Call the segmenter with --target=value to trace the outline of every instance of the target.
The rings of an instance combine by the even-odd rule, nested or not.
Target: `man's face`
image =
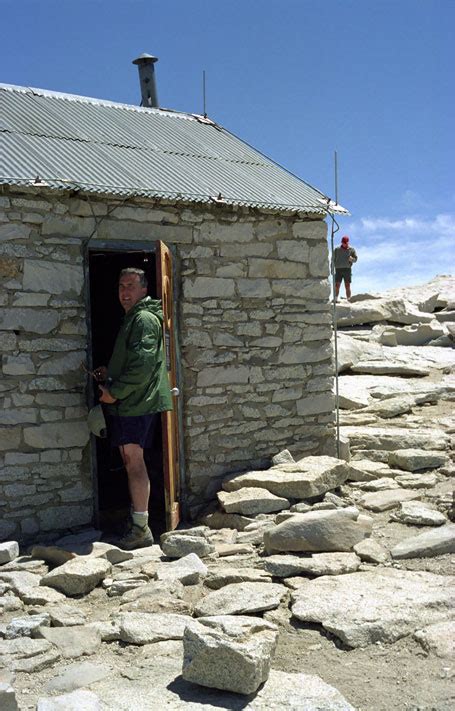
[[[119,282],[119,298],[121,306],[123,307],[126,313],[140,300],[146,296],[147,292],[147,288],[142,286],[140,282],[140,278],[138,274],[127,274],[121,276]]]

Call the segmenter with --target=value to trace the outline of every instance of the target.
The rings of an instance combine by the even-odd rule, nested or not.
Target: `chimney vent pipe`
[[[138,66],[141,94],[141,101],[140,105],[146,107],[159,107],[155,78],[154,64],[158,61],[158,58],[143,52],[136,60],[135,58],[132,63]]]

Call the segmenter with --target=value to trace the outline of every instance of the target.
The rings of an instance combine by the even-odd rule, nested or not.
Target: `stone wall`
[[[263,212],[214,206],[208,209],[86,200],[44,192],[38,195],[4,192],[0,197],[0,307],[0,342],[3,354],[0,392],[3,408],[0,417],[0,499],[6,503],[1,515],[0,537],[22,536],[89,523],[93,515],[93,492],[86,420],[85,376],[79,365],[86,359],[86,322],[83,254],[86,241],[95,248],[100,241],[154,242],[157,238],[175,247],[180,339],[186,484],[184,493],[193,514],[212,495],[224,473],[251,466],[267,465],[270,455],[286,446],[301,454],[330,451],[334,441],[328,271],[326,224],[319,219],[281,217]]]

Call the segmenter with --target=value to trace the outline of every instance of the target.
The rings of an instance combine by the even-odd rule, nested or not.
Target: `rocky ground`
[[[333,709],[443,711],[453,708],[454,566],[455,537],[451,443],[455,429],[453,402],[455,395],[453,332],[455,317],[454,279],[441,276],[426,286],[391,291],[381,299],[363,295],[337,306],[340,422],[340,457],[298,457],[298,453],[279,452],[266,471],[243,472],[226,478],[216,508],[197,527],[165,534],[158,545],[129,554],[100,541],[101,533],[89,530],[21,553],[15,542],[0,543],[0,708],[53,710],[134,709]]]

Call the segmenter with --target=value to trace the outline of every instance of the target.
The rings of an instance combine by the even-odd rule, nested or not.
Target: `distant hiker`
[[[148,511],[150,488],[148,472],[144,460],[144,448],[150,445],[161,412],[172,410],[172,404],[166,364],[162,332],[163,315],[160,301],[147,297],[147,280],[144,271],[133,268],[121,270],[119,281],[119,299],[125,313],[108,367],[102,366],[93,371],[99,381],[100,401],[105,405],[108,436],[112,445],[119,448],[127,472],[129,489],[133,510],[127,533],[118,543],[119,547],[129,550],[153,544],[153,536],[148,524]]]
[[[334,253],[335,283],[335,296],[338,298],[341,283],[344,279],[346,296],[348,300],[351,298],[352,264],[357,261],[357,255],[354,248],[349,246],[349,236],[342,236],[341,245],[335,248]]]

